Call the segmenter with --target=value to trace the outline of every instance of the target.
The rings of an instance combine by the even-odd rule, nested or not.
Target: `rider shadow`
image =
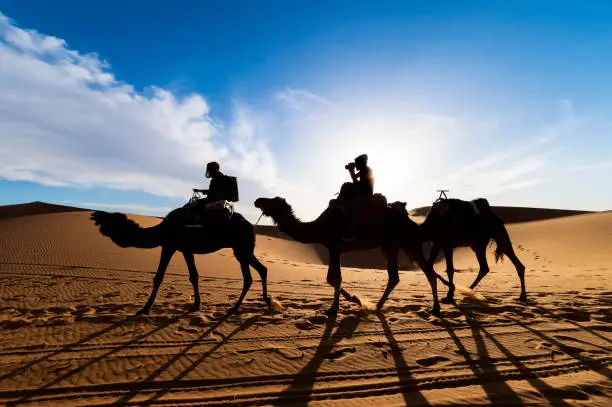
[[[276,406],[289,404],[293,406],[306,406],[312,399],[312,394],[316,380],[316,374],[322,364],[332,352],[334,346],[339,343],[342,339],[351,337],[356,330],[360,322],[359,317],[352,316],[346,317],[340,321],[339,325],[335,333],[332,336],[332,331],[335,325],[337,315],[333,315],[328,318],[319,344],[316,349],[313,357],[303,369],[295,375],[292,383],[270,404]]]

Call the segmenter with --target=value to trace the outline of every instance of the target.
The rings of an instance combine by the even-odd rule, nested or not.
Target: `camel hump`
[[[372,201],[383,205],[386,207],[388,204],[388,202],[386,196],[380,193],[374,193],[372,197]]]
[[[472,206],[476,215],[485,214],[491,212],[491,209],[488,201],[484,198],[478,198],[469,202]]]

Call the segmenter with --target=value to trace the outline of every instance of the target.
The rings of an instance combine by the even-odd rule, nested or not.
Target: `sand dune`
[[[133,317],[149,294],[160,250],[121,249],[97,232],[86,211],[46,213],[27,216],[5,217],[0,226],[0,403],[63,405],[316,405],[544,405],[610,405],[612,372],[612,212],[586,214],[508,225],[518,255],[527,267],[528,304],[517,303],[518,278],[508,261],[495,265],[478,288],[485,301],[457,298],[457,305],[443,305],[443,319],[431,318],[426,312],[432,301],[424,275],[418,270],[401,272],[401,281],[380,315],[343,301],[338,316],[330,319],[320,313],[330,304],[332,291],[325,283],[326,268],[315,246],[302,245],[272,232],[258,235],[256,253],[269,268],[269,291],[282,308],[268,310],[260,300],[261,286],[257,277],[238,315],[227,317],[224,312],[237,298],[243,280],[230,250],[197,256],[203,304],[199,313],[187,313],[193,294],[182,256],[174,256],[150,316]],[[346,266],[342,285],[365,301],[375,302],[383,292],[387,272]],[[469,249],[456,250],[457,283],[468,284],[476,277],[477,261]],[[160,219],[129,215],[144,226],[156,225]]]
[[[58,213],[64,212],[83,211],[84,209],[68,206],[59,205],[36,201],[22,204],[8,205],[0,206],[0,219],[35,215],[39,214]]]

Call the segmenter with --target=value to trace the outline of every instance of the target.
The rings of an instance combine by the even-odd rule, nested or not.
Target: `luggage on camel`
[[[190,217],[187,221],[186,227],[201,227],[207,224],[215,224],[227,221],[230,219],[234,212],[234,203],[227,200],[221,200],[212,202],[208,202],[197,192],[194,193],[188,204],[190,208]]]

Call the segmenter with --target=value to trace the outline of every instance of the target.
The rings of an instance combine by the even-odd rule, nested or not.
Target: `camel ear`
[[[400,203],[404,208],[405,209],[407,205],[407,202],[400,202]]]

